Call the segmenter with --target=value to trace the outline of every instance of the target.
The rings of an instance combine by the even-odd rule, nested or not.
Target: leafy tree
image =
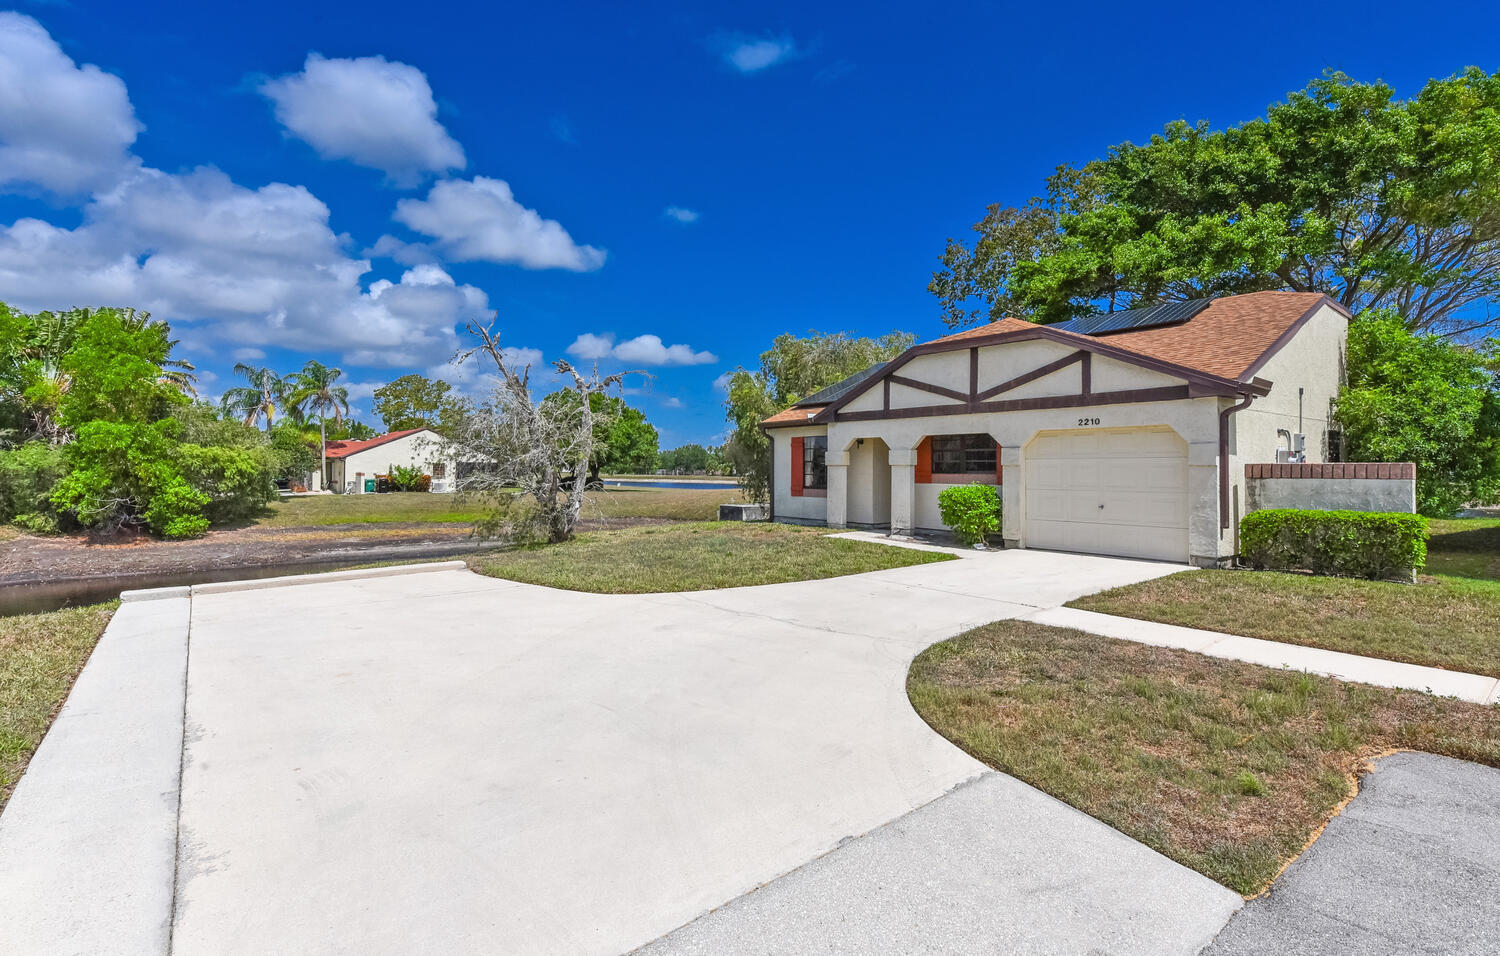
[[[1500,75],[1472,69],[1429,83],[1411,100],[1396,100],[1390,87],[1331,73],[1269,108],[1266,117],[1221,130],[1177,121],[1144,145],[1122,144],[1082,168],[1062,167],[1047,182],[1045,192],[1018,208],[990,207],[971,247],[952,239],[930,286],[951,328],[1009,314],[1050,322],[1096,311],[1178,299],[1270,289],[1327,292],[1353,312],[1392,308],[1416,331],[1471,332],[1495,326],[1488,304],[1500,296],[1500,145]]]
[[[725,406],[732,432],[723,449],[748,497],[755,501],[767,501],[770,485],[770,442],[759,423],[811,394],[875,364],[892,359],[915,343],[915,335],[896,331],[876,339],[855,337],[846,332],[823,334],[812,332],[802,339],[785,333],[774,339],[771,348],[761,354],[759,371],[751,372],[740,367],[730,378]]]
[[[429,379],[422,375],[413,373],[402,376],[374,391],[374,412],[381,417],[388,432],[427,427],[444,434],[458,426],[467,410],[467,404],[461,397],[451,394],[452,386],[445,381]]]
[[[345,418],[341,421],[332,423],[327,427],[326,434],[327,439],[333,441],[361,441],[375,438],[379,433],[372,427],[360,421]]]
[[[591,417],[594,440],[589,462],[588,477],[591,482],[598,480],[602,471],[620,474],[649,472],[655,468],[658,451],[658,434],[642,411],[628,405],[622,397],[597,391],[590,393]],[[566,389],[548,394],[542,404],[555,406],[558,413],[576,417],[581,406],[580,393],[575,389]]]
[[[273,476],[277,478],[299,481],[320,466],[320,454],[317,436],[311,434],[303,427],[292,421],[283,421],[272,430],[270,437],[271,463]]]
[[[1468,501],[1491,500],[1500,494],[1500,391],[1495,374],[1500,367],[1500,353],[1493,342],[1487,350],[1464,347],[1437,335],[1410,333],[1395,313],[1383,312],[1365,316],[1351,324],[1348,342],[1349,381],[1339,395],[1336,410],[1350,461],[1411,461],[1417,463],[1419,512],[1431,516],[1448,516]]]
[[[134,316],[129,310],[101,309],[87,311],[72,333],[72,342],[57,363],[66,386],[56,408],[60,424],[71,430],[93,421],[124,422],[154,421],[167,417],[173,408],[188,402],[175,388],[162,382],[161,365],[168,357],[171,347],[165,324],[139,325],[129,320]]]
[[[706,471],[712,468],[715,456],[704,446],[697,444],[687,444],[661,453],[659,457],[659,466],[670,471],[690,473],[698,471]]]
[[[248,385],[229,388],[221,397],[221,407],[226,414],[239,415],[247,425],[254,425],[257,421],[264,420],[267,433],[272,430],[278,407],[286,403],[287,388],[279,375],[269,368],[254,367],[238,362],[234,367],[234,374],[245,376]]]
[[[326,422],[331,416],[336,423],[341,422],[349,409],[347,388],[336,383],[342,375],[342,370],[325,366],[315,360],[309,360],[301,370],[293,375],[288,385],[288,402],[304,416],[309,412],[317,413],[319,420],[320,452],[320,475],[327,476],[326,457]]]

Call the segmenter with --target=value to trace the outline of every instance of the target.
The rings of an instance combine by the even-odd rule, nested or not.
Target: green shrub
[[[43,442],[31,442],[10,450],[0,451],[0,523],[10,523],[28,532],[44,534],[56,533],[59,529],[59,514],[50,497],[53,488],[66,472],[62,449]]]
[[[183,476],[191,487],[209,497],[203,513],[210,522],[217,523],[248,517],[261,511],[264,505],[275,497],[269,450],[260,448],[208,447],[192,444],[181,444],[176,449],[177,463]]]
[[[176,538],[196,536],[206,530],[208,522],[201,512],[210,502],[209,495],[192,487],[180,472],[175,457],[178,422],[167,419],[151,423],[130,423],[95,420],[82,425],[64,452],[69,472],[55,487],[50,498],[58,509],[68,513],[85,527],[113,530],[129,524],[145,524],[155,534]]]
[[[1254,569],[1303,570],[1326,575],[1411,581],[1426,562],[1427,519],[1415,514],[1287,509],[1269,509],[1250,513],[1242,520],[1240,531],[1242,558]]]
[[[388,466],[388,479],[393,489],[397,491],[430,491],[430,476],[426,475],[418,467],[396,466]]]
[[[939,495],[939,505],[941,520],[966,544],[977,544],[1000,529],[1001,502],[996,488],[992,485],[976,483],[945,488]]]

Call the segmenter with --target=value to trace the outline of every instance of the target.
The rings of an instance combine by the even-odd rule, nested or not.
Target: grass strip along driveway
[[[79,673],[104,630],[116,605],[111,603],[41,614],[0,617],[0,810],[5,806],[16,784]]]
[[[1354,778],[1369,757],[1394,749],[1420,750],[1500,766],[1500,709],[1147,646],[1029,622],[1003,620],[935,645],[915,658],[907,687],[914,708],[933,728],[978,759],[1047,792],[1245,896],[1260,892],[1316,835],[1338,805],[1355,792]]]
[[[827,537],[826,530],[788,525],[705,522],[628,528],[580,534],[570,542],[497,552],[469,559],[471,570],[491,576],[562,589],[616,594],[688,591],[811,580],[949,560],[951,555]]]
[[[1218,570],[1186,572],[1081,598],[1068,606],[1097,612],[1500,677],[1500,518],[1433,521],[1427,572],[1415,585],[1268,572]]]

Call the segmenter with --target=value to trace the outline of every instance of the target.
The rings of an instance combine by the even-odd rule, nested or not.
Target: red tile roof
[[[372,439],[357,441],[331,441],[327,443],[327,459],[340,459],[422,431],[431,430],[426,428],[415,428],[388,433]]]

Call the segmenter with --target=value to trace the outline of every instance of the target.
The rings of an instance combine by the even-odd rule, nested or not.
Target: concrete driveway
[[[49,951],[228,953],[621,953],[643,945],[985,775],[987,770],[929,730],[910,708],[903,687],[909,659],[929,644],[980,624],[1178,570],[1178,566],[1037,552],[1002,552],[980,558],[813,582],[673,595],[599,596],[522,585],[455,570],[302,583],[125,605],[0,823],[0,939],[71,942]],[[987,878],[1007,885],[1013,925],[1049,925],[1060,908],[1075,915],[1026,951],[1196,952],[1238,906],[1238,897],[1072,810],[1008,779],[951,805],[945,822],[1028,850],[997,855]],[[140,776],[116,787],[141,798],[81,801],[65,769],[87,763],[96,773]],[[129,734],[100,715],[139,712],[144,681],[155,707]],[[186,685],[178,718],[166,689]],[[164,854],[166,832],[175,831],[175,865]],[[949,903],[969,880],[954,870]],[[1050,832],[1067,847],[1035,842]]]

